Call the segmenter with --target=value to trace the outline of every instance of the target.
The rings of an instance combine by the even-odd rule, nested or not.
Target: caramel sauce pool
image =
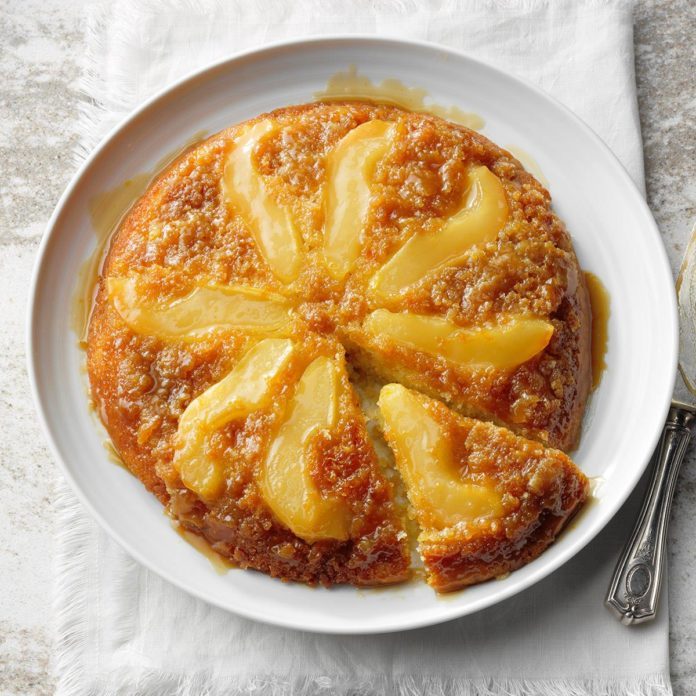
[[[330,78],[325,89],[315,93],[314,96],[317,101],[333,101],[354,100],[396,106],[413,112],[430,114],[467,127],[473,130],[481,130],[485,124],[483,118],[477,114],[465,111],[455,106],[446,107],[430,102],[427,91],[421,88],[407,86],[395,79],[386,79],[377,85],[366,76],[360,75],[353,64],[346,72],[339,72]]]
[[[207,559],[215,571],[220,575],[224,575],[231,569],[236,567],[233,563],[221,555],[213,549],[207,540],[200,536],[186,529],[176,521],[172,520],[172,528],[176,531],[178,535]]]
[[[585,276],[589,294],[592,314],[592,345],[591,349],[592,361],[592,390],[596,389],[600,382],[606,366],[605,358],[608,344],[608,322],[610,315],[610,296],[602,282],[596,275],[590,272],[585,272]]]
[[[96,248],[80,267],[74,292],[71,313],[71,327],[78,338],[78,344],[82,349],[86,348],[87,332],[98,279],[112,237],[129,211],[163,169],[172,163],[206,137],[207,131],[198,131],[186,143],[157,162],[151,171],[137,174],[113,189],[95,195],[89,202],[89,212],[91,223],[97,242]]]
[[[550,185],[540,166],[535,158],[527,151],[514,145],[506,145],[505,148],[522,164],[524,168],[536,178],[544,187],[548,189]]]

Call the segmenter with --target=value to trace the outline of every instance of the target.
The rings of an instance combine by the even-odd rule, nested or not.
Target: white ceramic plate
[[[33,281],[29,336],[29,369],[38,409],[54,453],[79,496],[106,530],[136,559],[181,588],[213,604],[257,620],[308,630],[337,633],[384,632],[433,624],[474,612],[508,597],[542,579],[578,552],[604,527],[630,493],[645,468],[661,430],[672,391],[676,365],[677,323],[672,278],[656,226],[645,203],[622,167],[598,137],[574,115],[539,90],[462,54],[421,43],[353,37],[288,43],[237,56],[187,78],[145,104],[104,140],[76,175],[59,203],[41,247]],[[310,101],[334,74],[352,65],[375,81],[390,77],[426,89],[435,102],[482,114],[487,126],[483,132],[498,144],[514,144],[533,154],[549,181],[555,209],[569,227],[582,267],[598,274],[612,297],[607,371],[591,402],[576,462],[590,476],[601,477],[596,502],[541,557],[501,581],[481,584],[441,601],[424,583],[413,583],[387,590],[317,589],[283,583],[254,572],[235,570],[221,576],[212,570],[207,560],[173,531],[158,502],[136,479],[107,459],[103,434],[89,414],[81,354],[70,328],[70,310],[78,268],[96,244],[87,207],[93,197],[152,167],[202,129],[210,133],[273,108]]]

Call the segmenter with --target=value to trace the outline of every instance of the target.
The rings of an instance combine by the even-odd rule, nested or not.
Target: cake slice
[[[438,401],[396,384],[389,384],[381,390],[379,401],[386,439],[392,450],[420,529],[419,550],[425,566],[428,583],[439,592],[451,591],[500,576],[533,560],[547,548],[584,502],[588,493],[588,480],[565,454],[514,434],[507,429],[458,415]]]
[[[179,418],[171,467],[165,475],[171,514],[189,531],[202,535],[218,553],[241,567],[255,569],[283,579],[316,584],[381,585],[405,580],[409,574],[409,547],[401,516],[393,501],[393,490],[383,474],[367,433],[365,420],[347,375],[342,349],[336,342],[309,337],[303,341],[281,338],[265,338],[251,347],[226,376],[193,399]]]

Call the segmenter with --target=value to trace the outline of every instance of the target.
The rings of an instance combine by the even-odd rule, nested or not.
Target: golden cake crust
[[[94,401],[123,462],[187,527],[205,536],[222,554],[241,564],[287,579],[310,582],[370,584],[400,580],[407,576],[406,541],[387,480],[381,475],[356,404],[352,408],[340,442],[325,444],[313,475],[320,484],[327,471],[334,471],[333,485],[353,501],[355,514],[363,520],[349,542],[304,542],[280,525],[260,502],[252,484],[229,491],[226,501],[213,509],[181,485],[172,466],[177,424],[187,404],[232,370],[253,339],[231,327],[187,343],[134,333],[109,301],[105,278],[138,276],[142,301],[157,303],[183,297],[199,284],[244,285],[279,292],[295,303],[292,337],[343,358],[343,346],[352,365],[381,380],[397,380],[444,400],[462,413],[494,420],[528,436],[568,450],[576,443],[590,383],[590,316],[586,287],[567,232],[550,209],[550,194],[509,154],[477,133],[430,116],[364,103],[318,103],[282,109],[222,131],[188,151],[163,172],[128,214],[113,239],[103,269],[88,333],[88,370]],[[398,299],[381,304],[391,310],[446,316],[463,327],[494,321],[502,313],[520,313],[546,318],[555,328],[550,344],[539,355],[513,370],[476,372],[454,368],[435,358],[375,340],[363,330],[364,317],[378,306],[364,291],[371,276],[412,233],[453,212],[465,189],[467,168],[485,164],[501,180],[512,214],[496,240],[483,245],[454,267],[439,271]],[[359,259],[346,281],[337,281],[324,272],[320,259],[326,155],[348,132],[373,118],[395,123],[395,138],[388,156],[374,170],[375,191]],[[224,202],[220,184],[231,143],[245,129],[269,117],[281,126],[254,149],[253,162],[277,201],[289,208],[303,234],[304,258],[298,278],[288,285],[272,274],[243,220]],[[220,437],[235,438],[233,424]]]
[[[274,394],[271,406],[221,428],[210,443],[211,455],[226,464],[226,492],[214,501],[205,501],[184,485],[173,463],[178,422],[188,402],[222,379],[252,341],[230,332],[221,343],[219,337],[184,347],[133,334],[118,319],[116,312],[106,303],[99,307],[93,321],[110,328],[94,337],[90,350],[90,373],[102,416],[114,443],[129,469],[166,504],[169,512],[186,530],[199,534],[209,542],[213,550],[240,567],[256,569],[282,579],[328,585],[346,583],[368,586],[404,581],[409,575],[409,549],[402,518],[394,503],[392,486],[382,473],[367,434],[365,421],[345,375],[339,408],[339,422],[330,434],[321,434],[310,444],[309,467],[318,489],[348,502],[352,518],[349,541],[323,540],[307,543],[278,521],[264,502],[255,476],[299,377],[309,361],[321,355],[344,361],[344,349],[335,339],[312,334],[294,337],[298,357],[291,364],[282,387]],[[118,346],[118,360],[114,360],[114,346]]]
[[[552,542],[586,500],[589,490],[589,480],[564,453],[515,435],[508,429],[458,415],[439,402],[419,394],[417,398],[428,413],[441,427],[447,441],[451,443],[453,463],[462,481],[492,490],[501,501],[501,515],[479,518],[440,528],[429,527],[423,510],[415,509],[415,516],[420,523],[419,550],[425,566],[428,583],[437,591],[446,592],[501,576],[526,564],[541,554]],[[395,442],[397,434],[388,424],[385,429],[387,440],[396,452],[397,466],[399,466],[399,449]]]

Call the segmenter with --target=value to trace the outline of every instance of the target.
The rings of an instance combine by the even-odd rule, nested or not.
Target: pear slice
[[[260,476],[260,485],[263,498],[278,519],[296,535],[309,543],[323,539],[347,540],[350,535],[351,516],[349,507],[342,500],[323,496],[311,478],[306,459],[307,449],[320,431],[333,428],[336,424],[340,385],[339,367],[335,360],[327,357],[319,357],[309,365],[297,384],[294,396],[288,406],[287,416],[271,445]]]
[[[381,389],[378,405],[387,431],[389,444],[394,451],[396,464],[406,485],[409,500],[417,512],[420,525],[424,528],[443,529],[461,522],[468,522],[475,519],[500,517],[504,513],[501,497],[492,487],[463,482],[461,475],[454,464],[450,440],[447,433],[413,393],[399,384],[389,384]]]
[[[415,284],[431,272],[457,264],[472,246],[494,240],[508,219],[509,211],[505,191],[499,179],[485,165],[469,171],[467,192],[463,200],[463,207],[445,222],[440,230],[430,233],[414,234],[373,277],[370,287],[375,296],[383,300],[393,297]]]
[[[499,324],[473,328],[462,328],[444,318],[410,313],[393,313],[382,308],[371,313],[365,320],[364,327],[367,332],[377,338],[386,338],[397,344],[410,347],[437,357],[441,357],[457,365],[484,368],[511,369],[534,357],[547,346],[553,334],[553,325],[544,320],[522,316],[511,316]]]
[[[248,351],[227,376],[204,392],[191,402],[180,417],[176,437],[174,464],[185,486],[205,500],[213,500],[220,495],[224,486],[224,472],[220,463],[210,458],[205,451],[206,438],[232,420],[248,416],[251,412],[265,407],[269,403],[273,392],[272,383],[287,366],[294,351],[293,343],[287,339],[276,339],[269,338],[261,341]]]
[[[385,121],[373,120],[360,125],[344,136],[327,157],[326,169],[327,173],[324,200],[325,224],[323,253],[327,267],[334,280],[342,280],[352,268],[360,252],[362,234],[369,208],[371,196],[370,181],[376,162],[383,157],[389,146],[392,138],[393,126]]]
[[[107,279],[107,290],[109,298],[118,312],[131,329],[137,333],[165,338],[192,339],[198,338],[217,328],[231,327],[264,333],[273,333],[281,331],[288,326],[290,319],[290,306],[286,299],[273,293],[245,286],[206,286],[197,288],[186,296],[167,305],[148,305],[141,303],[137,288],[137,279],[133,277],[112,277]]]
[[[249,228],[262,255],[275,275],[285,284],[295,280],[300,270],[301,254],[301,237],[289,210],[276,202],[269,193],[261,176],[254,166],[252,159],[253,150],[261,138],[271,133],[278,126],[271,121],[265,120],[254,125],[236,140],[225,164],[222,180],[222,188],[223,198],[242,216]]]

